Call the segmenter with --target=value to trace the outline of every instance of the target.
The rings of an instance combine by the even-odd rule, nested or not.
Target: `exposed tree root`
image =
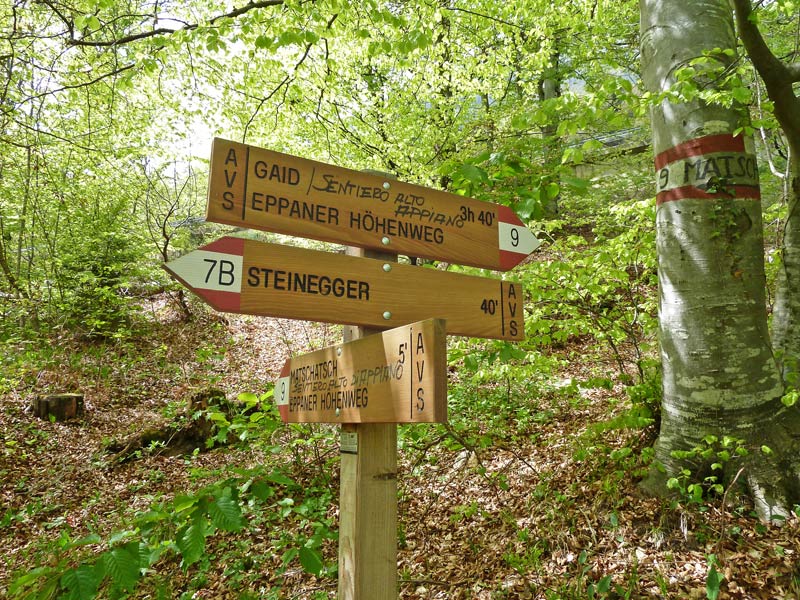
[[[680,448],[675,448],[675,438],[668,444],[656,444],[656,459],[646,479],[639,485],[646,494],[658,497],[674,497],[686,492],[689,485],[705,483],[707,477],[721,474],[721,482],[726,486],[741,485],[743,491],[752,499],[756,513],[762,521],[780,524],[790,515],[794,506],[800,503],[800,409],[793,407],[787,408],[780,405],[769,419],[751,421],[753,425],[747,428],[738,427],[714,431],[696,432],[692,441],[686,435],[680,436]],[[722,451],[717,443],[708,443],[706,438],[710,435],[721,441],[727,436],[738,442]],[[681,484],[670,489],[668,482],[673,478],[679,479]],[[685,477],[685,470],[691,474]]]

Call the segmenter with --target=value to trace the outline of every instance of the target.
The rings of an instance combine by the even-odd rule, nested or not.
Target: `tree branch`
[[[161,35],[170,35],[182,31],[189,31],[197,29],[200,25],[199,23],[188,23],[178,29],[160,28],[128,35],[113,40],[93,41],[74,38],[73,22],[64,20],[63,16],[56,11],[59,16],[66,24],[70,33],[70,39],[66,41],[68,46],[99,47],[106,47],[117,46]],[[206,24],[211,25],[224,18],[234,18],[256,9],[283,5],[285,0],[261,0],[257,1],[251,0],[248,4],[211,18]]]
[[[751,0],[732,0],[735,8],[736,21],[740,36],[747,51],[757,70],[764,80],[768,87],[789,78],[788,68],[770,51],[759,29],[751,19],[752,13]]]
[[[489,20],[504,25],[521,30],[525,29],[517,24],[489,15],[463,8],[455,7],[441,7],[452,12],[461,12],[484,19]]]
[[[94,85],[107,78],[116,76],[135,67],[135,64],[129,64],[97,76],[96,78],[79,83],[65,85],[59,88],[40,93],[41,94],[32,95],[22,99],[21,103],[25,103],[29,102],[57,94],[66,90],[83,88]],[[4,111],[10,114],[14,110]]]
[[[790,148],[794,156],[800,156],[800,105],[800,101],[793,90],[793,84],[797,79],[799,69],[796,64],[787,65],[775,56],[767,45],[759,29],[751,18],[753,8],[750,0],[732,0],[735,10],[735,16],[739,35],[756,70],[763,80],[769,97],[774,105],[774,113],[786,136]]]

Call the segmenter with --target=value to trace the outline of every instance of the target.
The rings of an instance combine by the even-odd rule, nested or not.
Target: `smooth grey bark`
[[[785,382],[795,387],[800,387],[800,98],[793,87],[800,79],[800,69],[797,64],[786,63],[778,59],[769,48],[758,27],[752,19],[752,4],[750,0],[733,0],[739,35],[755,67],[765,84],[769,98],[773,102],[775,116],[782,128],[789,147],[789,163],[790,194],[782,248],[782,259],[775,304],[773,310],[773,344],[780,361]]]
[[[794,157],[790,166],[791,188],[787,217],[785,224],[782,251],[782,263],[779,271],[775,303],[773,309],[773,342],[781,361],[782,372],[786,383],[796,388],[800,388],[800,159]]]
[[[733,106],[710,105],[697,100],[664,101],[654,106],[651,115],[655,149],[658,209],[656,217],[660,296],[659,316],[663,380],[663,403],[655,466],[642,486],[651,493],[665,495],[667,480],[687,469],[701,482],[718,456],[676,455],[675,451],[706,447],[705,436],[730,437],[743,440],[748,453],[744,459],[728,460],[724,466],[730,481],[741,466],[760,515],[764,520],[787,514],[791,501],[797,497],[796,456],[797,411],[786,411],[780,400],[784,389],[771,346],[767,324],[761,212],[753,140],[733,137],[745,113]],[[640,0],[643,79],[648,90],[658,95],[674,88],[678,70],[712,49],[736,49],[732,10],[729,0]],[[714,86],[714,72],[698,73],[695,83],[700,86]],[[716,54],[722,68],[733,59],[723,54]],[[762,445],[770,448],[772,453],[761,452]]]

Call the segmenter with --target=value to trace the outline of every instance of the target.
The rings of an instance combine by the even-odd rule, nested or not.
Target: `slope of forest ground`
[[[264,394],[289,354],[336,343],[341,335],[338,327],[270,319],[214,315],[195,305],[196,317],[187,323],[163,299],[148,303],[143,327],[122,341],[80,342],[69,336],[8,343],[4,356],[0,426],[2,430],[0,540],[0,595],[27,589],[45,589],[47,577],[54,581],[112,547],[144,535],[155,520],[162,529],[159,554],[136,584],[102,585],[99,597],[164,598],[332,598],[336,596],[336,528],[338,493],[338,439],[334,427],[273,425],[274,411],[264,408],[265,420],[246,424],[214,450],[171,455],[162,444],[151,444],[120,463],[104,447],[144,428],[181,420],[187,397],[212,386],[232,397],[245,392]],[[630,411],[631,401],[610,357],[585,339],[576,337],[550,350],[559,367],[541,382],[508,376],[489,379],[463,368],[463,359],[452,359],[448,425],[401,426],[399,438],[399,589],[401,598],[714,598],[800,598],[800,520],[793,516],[781,527],[760,525],[733,485],[722,496],[698,498],[685,489],[669,502],[641,496],[636,485],[647,461],[651,430],[611,426]],[[180,500],[197,493],[236,496],[243,523],[208,527],[198,553],[186,548],[189,529],[180,522]],[[28,408],[35,394],[78,390],[86,395],[86,416],[63,424],[36,419]],[[30,573],[28,588],[18,582]]]

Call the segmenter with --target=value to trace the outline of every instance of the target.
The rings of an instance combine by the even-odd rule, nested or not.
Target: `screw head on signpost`
[[[433,317],[446,319],[448,334],[511,340],[524,340],[523,288],[518,283],[396,263],[387,271],[385,260],[355,257],[239,238],[224,237],[166,264],[166,269],[218,311],[356,325],[367,327],[383,327],[390,323],[397,326]]]
[[[387,181],[387,173],[356,171],[217,138],[212,145],[208,204],[206,217],[208,221],[269,231],[381,251],[390,245],[393,253],[503,271],[508,271],[521,262],[539,246],[539,241],[511,208],[401,181]]]

